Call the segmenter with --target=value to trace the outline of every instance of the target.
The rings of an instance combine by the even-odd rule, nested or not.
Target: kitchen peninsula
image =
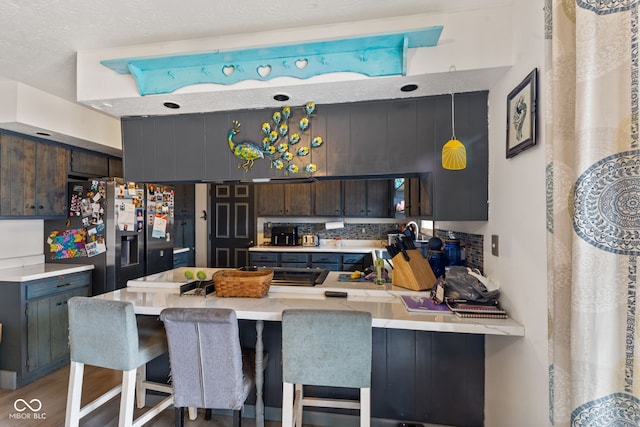
[[[323,284],[311,287],[283,286],[272,286],[264,298],[217,298],[214,294],[206,297],[179,296],[179,286],[188,282],[184,275],[185,267],[129,281],[127,288],[97,296],[101,298],[133,302],[137,314],[157,315],[166,307],[217,307],[234,309],[241,320],[241,334],[247,346],[255,345],[260,353],[262,344],[269,357],[265,373],[266,418],[278,419],[281,403],[280,324],[282,311],[288,308],[316,308],[362,310],[372,313],[373,339],[374,346],[372,372],[372,417],[379,418],[436,423],[450,425],[482,425],[484,414],[484,335],[494,335],[512,339],[524,336],[524,327],[511,319],[463,319],[447,313],[419,314],[407,312],[398,295],[418,293],[394,286],[389,289],[369,283],[358,282],[352,283],[339,281],[340,272],[331,271]],[[326,290],[347,291],[347,298],[330,298],[323,295]],[[202,268],[209,277],[220,269]],[[261,414],[260,402],[256,400],[256,413]]]

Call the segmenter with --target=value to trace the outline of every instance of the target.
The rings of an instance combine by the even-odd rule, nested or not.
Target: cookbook
[[[447,300],[446,304],[449,309],[459,317],[466,318],[492,318],[507,319],[507,311],[501,308],[496,304],[484,304],[461,302],[454,302]]]
[[[428,296],[401,295],[401,299],[407,310],[411,312],[430,312],[451,313],[449,307],[445,304],[437,304]]]

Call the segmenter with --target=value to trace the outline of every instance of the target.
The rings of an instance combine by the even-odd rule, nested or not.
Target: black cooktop
[[[281,267],[268,267],[264,266],[260,267],[256,266],[245,266],[240,268],[240,270],[245,271],[272,270],[274,274],[272,281],[272,285],[303,286],[315,286],[323,283],[329,273],[329,269],[321,269]]]

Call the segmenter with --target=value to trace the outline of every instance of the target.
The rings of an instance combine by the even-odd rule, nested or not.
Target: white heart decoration
[[[229,76],[235,71],[235,67],[233,65],[229,65],[227,66],[223,66],[222,71],[226,76]]]
[[[305,68],[308,64],[308,60],[306,59],[298,59],[300,60],[296,60],[295,63],[296,67],[300,69],[301,70]]]
[[[268,76],[271,72],[271,67],[270,65],[267,65],[263,66],[259,66],[257,69],[258,74],[262,77],[264,78]]]

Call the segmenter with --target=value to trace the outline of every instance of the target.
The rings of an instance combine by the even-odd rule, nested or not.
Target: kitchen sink
[[[279,267],[271,267],[245,266],[238,269],[244,271],[272,270],[274,274],[271,284],[273,285],[290,286],[315,286],[323,283],[329,273],[328,269],[315,268],[317,269],[305,268]]]

